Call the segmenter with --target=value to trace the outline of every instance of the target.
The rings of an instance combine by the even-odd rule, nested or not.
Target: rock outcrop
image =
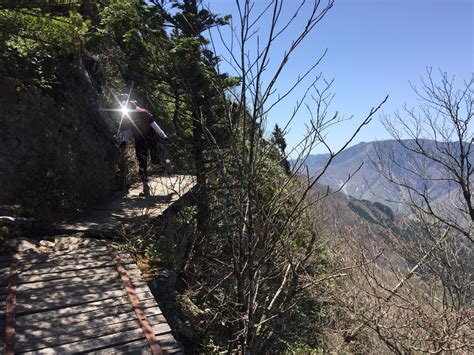
[[[68,72],[63,72],[59,85],[49,90],[12,78],[0,78],[0,204],[18,204],[35,213],[82,207],[109,194],[115,187],[115,169],[119,154],[113,139],[116,127],[113,117],[99,110],[102,105],[100,97],[85,69],[75,69]]]

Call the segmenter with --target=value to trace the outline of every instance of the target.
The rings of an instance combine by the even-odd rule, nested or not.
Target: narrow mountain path
[[[114,353],[147,354],[178,353],[182,351],[156,301],[136,264],[128,254],[119,251],[108,241],[63,236],[57,238],[47,246],[20,251],[12,255],[0,257],[0,347],[5,354],[22,353],[48,354],[61,353]],[[172,177],[155,177],[150,181],[151,197],[139,197],[139,186],[133,187],[126,196],[120,196],[96,208],[87,211],[75,220],[59,224],[55,229],[66,232],[98,232],[111,230],[123,224],[134,224],[141,218],[157,217],[176,202],[195,185],[191,176],[176,176]],[[67,240],[77,241],[68,244]]]
[[[150,196],[146,197],[138,196],[142,190],[141,184],[134,184],[125,195],[118,196],[87,211],[82,215],[76,219],[65,221],[59,224],[55,228],[55,232],[59,233],[84,232],[92,233],[106,232],[114,229],[121,225],[133,224],[138,222],[143,218],[152,218],[157,217],[191,190],[195,184],[193,176],[181,175],[151,177],[149,182],[150,190]]]
[[[4,353],[70,353],[100,351],[112,353],[175,353],[180,352],[180,347],[172,335],[171,330],[138,268],[127,254],[117,252],[113,247],[105,245],[101,247],[91,246],[74,251],[66,251],[47,254],[32,254],[16,255],[12,258],[0,260],[1,270],[8,270],[0,275],[0,288],[2,316],[0,320],[0,325],[4,331],[0,332],[0,343],[4,343]]]

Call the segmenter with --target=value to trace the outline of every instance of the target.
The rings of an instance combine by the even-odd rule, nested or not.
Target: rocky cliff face
[[[85,70],[77,70],[65,73],[61,80],[62,84],[49,91],[13,78],[0,78],[0,204],[19,204],[26,209],[36,212],[55,213],[64,209],[82,207],[109,194],[115,187],[115,168],[119,154],[113,140],[113,134],[116,128],[113,118],[98,110],[101,106],[100,98]]]

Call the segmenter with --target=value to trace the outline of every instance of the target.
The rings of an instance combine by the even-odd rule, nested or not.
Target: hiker
[[[142,107],[138,105],[136,101],[130,101],[127,95],[122,95],[120,99],[123,118],[120,129],[122,135],[120,147],[124,149],[128,140],[133,137],[135,144],[135,151],[139,166],[139,173],[141,181],[143,185],[143,191],[139,196],[149,196],[150,192],[148,182],[148,157],[151,156],[151,160],[155,164],[159,162],[157,151],[157,140],[160,138],[164,139],[168,138],[164,132],[155,121],[152,114]]]

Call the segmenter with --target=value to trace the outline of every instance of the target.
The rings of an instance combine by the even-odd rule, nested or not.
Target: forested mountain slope
[[[345,255],[351,255],[351,247],[364,249],[369,254],[375,256],[378,251],[384,250],[384,257],[378,260],[382,268],[386,267],[388,262],[402,269],[409,267],[409,261],[399,254],[397,250],[396,239],[401,239],[413,237],[414,224],[403,215],[384,204],[367,200],[362,200],[340,192],[329,191],[329,196],[324,199],[324,203],[319,205],[325,219],[324,225],[330,236],[326,242],[334,247],[339,244],[339,250],[345,250]],[[310,198],[317,199],[327,194],[328,190],[325,186],[317,184],[312,190]],[[319,218],[316,213],[315,218]]]

